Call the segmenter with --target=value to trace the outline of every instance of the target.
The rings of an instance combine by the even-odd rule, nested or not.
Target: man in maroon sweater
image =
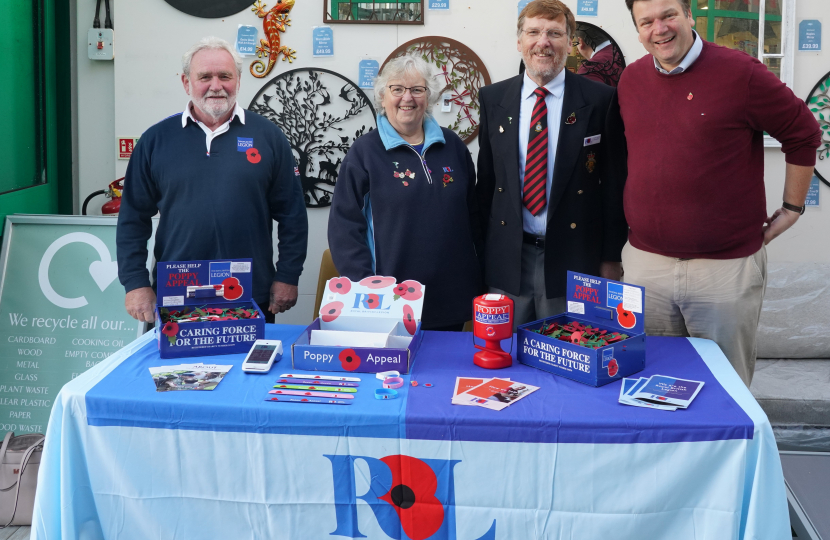
[[[629,240],[622,253],[625,281],[646,287],[646,331],[651,335],[694,336],[716,341],[743,381],[749,386],[754,372],[757,328],[766,282],[766,252],[764,246],[792,226],[801,214],[814,167],[820,134],[818,125],[804,103],[758,60],[744,53],[705,42],[694,32],[689,0],[626,0],[641,41],[649,54],[625,68],[617,90],[628,149],[628,176],[624,194],[625,214],[630,227]],[[767,218],[765,197],[763,135],[765,131],[781,142],[787,165],[782,207]]]

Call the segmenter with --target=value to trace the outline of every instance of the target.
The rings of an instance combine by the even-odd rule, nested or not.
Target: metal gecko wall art
[[[262,60],[253,61],[249,70],[255,78],[264,78],[271,72],[279,55],[283,56],[283,61],[288,60],[291,64],[296,57],[296,51],[281,44],[280,33],[284,33],[290,24],[288,14],[295,4],[295,0],[282,0],[269,10],[265,11],[267,6],[258,0],[253,5],[252,10],[258,17],[263,18],[263,26],[266,39],[261,39],[260,44],[256,49],[256,57],[261,58],[267,58],[267,64]]]
[[[342,161],[356,139],[376,128],[375,112],[369,99],[353,82],[334,72],[319,68],[299,68],[282,73],[269,81],[260,89],[249,105],[248,109],[268,119],[280,127],[290,144],[300,175],[307,208],[331,206],[334,189]]]

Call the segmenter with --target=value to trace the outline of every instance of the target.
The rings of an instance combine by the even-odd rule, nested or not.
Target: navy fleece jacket
[[[151,217],[160,211],[160,219],[155,238],[154,258],[159,262],[244,258],[253,258],[253,298],[265,308],[268,304],[272,281],[297,285],[306,255],[308,227],[300,177],[295,174],[295,162],[287,140],[279,128],[265,118],[245,110],[245,125],[236,117],[231,121],[229,130],[213,139],[209,156],[206,151],[206,133],[190,119],[183,128],[181,114],[176,114],[149,128],[141,137],[129,162],[117,228],[117,252],[119,279],[127,291],[151,285],[147,270],[147,242],[151,235]],[[279,263],[274,267],[272,233],[274,220],[278,221]],[[239,139],[252,139],[253,152],[248,152],[249,143]]]
[[[394,276],[399,282],[410,279],[419,281],[426,286],[422,321],[425,328],[457,324],[471,319],[473,298],[484,291],[476,247],[480,242],[480,228],[474,191],[475,171],[469,151],[456,133],[440,127],[430,116],[424,120],[425,140],[422,156],[400,137],[384,116],[378,116],[378,129],[364,135],[356,141],[342,163],[329,218],[328,233],[329,245],[335,265],[340,273],[354,281],[373,275]]]

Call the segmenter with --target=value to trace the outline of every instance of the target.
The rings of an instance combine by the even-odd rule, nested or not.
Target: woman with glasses
[[[335,265],[340,273],[354,281],[373,275],[394,276],[398,281],[415,280],[425,285],[422,328],[429,330],[461,330],[465,321],[471,319],[472,299],[484,290],[479,261],[480,232],[475,195],[475,170],[469,151],[459,137],[449,129],[440,127],[429,111],[439,99],[442,88],[426,61],[414,56],[403,56],[390,61],[378,76],[373,90],[378,111],[377,128],[355,141],[341,166],[329,218],[328,242]]]

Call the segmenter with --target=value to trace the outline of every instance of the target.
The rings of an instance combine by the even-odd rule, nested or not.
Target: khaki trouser
[[[646,334],[654,336],[676,336],[706,338],[716,342],[745,384],[749,387],[755,369],[757,329],[766,285],[767,259],[765,247],[745,258],[721,260],[707,259],[692,259],[686,260],[667,257],[640,250],[627,243],[623,249],[622,260],[624,271],[623,281],[645,287],[646,292],[645,319]]]

